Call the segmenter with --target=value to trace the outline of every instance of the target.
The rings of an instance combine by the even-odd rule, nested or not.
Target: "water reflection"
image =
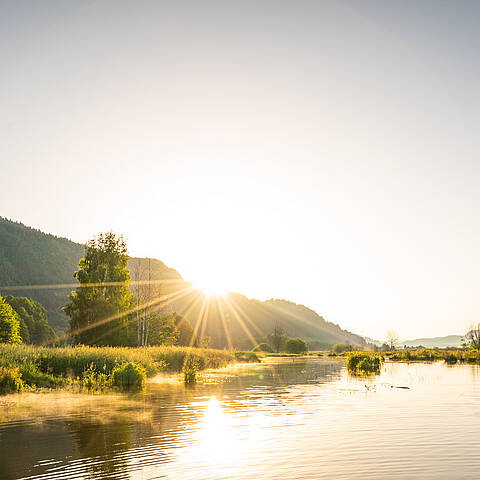
[[[455,478],[461,465],[462,478],[475,478],[480,462],[477,458],[480,394],[478,367],[413,364],[386,364],[378,377],[355,378],[348,375],[342,362],[324,359],[294,360],[288,359],[247,367],[239,367],[205,375],[202,383],[189,390],[179,383],[159,381],[150,385],[143,395],[69,395],[65,394],[27,395],[3,398],[0,408],[0,478],[6,480],[22,478],[47,480],[60,478],[109,479],[141,479],[166,478],[199,479],[328,478]],[[391,388],[405,385],[408,389]]]

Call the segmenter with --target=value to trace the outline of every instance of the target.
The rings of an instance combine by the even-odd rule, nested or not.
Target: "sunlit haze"
[[[309,306],[330,321],[356,333],[382,339],[389,328],[397,330],[401,338],[462,334],[478,317],[480,254],[480,177],[478,121],[479,38],[477,2],[350,1],[176,2],[138,1],[0,2],[0,107],[2,115],[0,215],[81,243],[97,233],[111,229],[126,236],[130,255],[158,258],[210,295],[234,291],[259,299],[283,298]]]

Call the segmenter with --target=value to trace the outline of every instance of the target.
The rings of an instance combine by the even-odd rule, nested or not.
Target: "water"
[[[349,377],[342,361],[312,358],[277,360],[259,365],[242,366],[209,374],[195,388],[186,388],[174,379],[161,379],[149,385],[144,395],[88,395],[61,393],[16,395],[0,398],[0,479],[183,479],[353,479],[478,479],[480,469],[480,371],[477,366],[465,365],[387,363],[379,376],[365,379]]]

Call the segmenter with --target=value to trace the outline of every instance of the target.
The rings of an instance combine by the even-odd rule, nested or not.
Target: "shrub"
[[[142,365],[131,362],[127,362],[115,368],[112,373],[112,383],[113,385],[123,389],[140,389],[144,388],[146,381],[146,373],[145,369]]]
[[[285,348],[287,353],[298,354],[302,354],[307,352],[308,350],[307,344],[301,339],[299,338],[291,338],[286,341]]]
[[[273,353],[273,350],[267,343],[263,342],[254,347],[252,350],[254,352],[260,352]]]
[[[185,359],[185,360],[183,368],[184,380],[185,384],[192,384],[196,383],[197,371],[197,366],[193,358],[189,357]]]
[[[0,395],[11,393],[19,392],[23,390],[24,388],[23,382],[21,378],[21,374],[17,368],[10,368],[0,367]]]
[[[28,362],[23,364],[18,367],[21,374],[23,383],[31,387],[38,388],[54,388],[65,385],[67,383],[67,379],[61,377],[57,377],[47,373],[40,372],[35,364],[31,362]]]
[[[352,353],[348,355],[347,364],[347,368],[350,373],[356,375],[360,374],[379,373],[381,365],[383,361],[383,357],[377,354],[359,353]]]
[[[255,362],[260,362],[260,360],[255,352],[251,351],[236,351],[235,354],[235,359],[240,362],[248,363]]]

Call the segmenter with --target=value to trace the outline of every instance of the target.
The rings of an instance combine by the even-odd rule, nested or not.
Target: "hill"
[[[263,301],[248,298],[238,293],[231,293],[223,297],[207,297],[183,279],[179,273],[159,260],[133,257],[128,261],[132,280],[153,280],[156,294],[166,299],[161,303],[162,310],[179,312],[189,319],[198,336],[209,337],[211,346],[221,348],[231,346],[238,348],[250,348],[274,330],[275,324],[284,329],[289,336],[301,337],[316,347],[336,343],[365,344],[364,339],[326,320],[308,307],[279,299]],[[60,238],[0,217],[0,286],[56,285],[76,283],[73,274],[84,251],[84,246],[64,238]],[[41,303],[47,310],[50,323],[58,333],[67,329],[67,318],[61,308],[67,301],[66,297],[73,287],[61,288],[9,290],[0,289],[0,293],[27,296]]]
[[[437,347],[441,348],[452,347],[460,347],[462,342],[462,336],[458,335],[448,335],[450,336],[439,337],[425,338],[421,338],[410,340],[405,340],[398,343],[402,346],[405,345],[408,347],[413,347],[422,346],[428,348],[433,348]]]

